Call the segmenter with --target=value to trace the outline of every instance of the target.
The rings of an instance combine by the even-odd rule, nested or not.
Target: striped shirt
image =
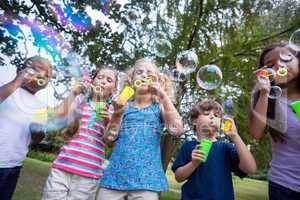
[[[95,119],[97,115],[95,107],[95,103],[90,101],[84,101],[84,97],[80,96],[74,100],[78,106],[80,114],[80,120],[79,131],[73,136],[71,140],[65,143],[55,161],[53,162],[52,167],[82,176],[98,179],[101,177],[103,168],[101,166],[105,158],[105,153],[104,149],[105,145],[103,139],[105,128],[111,116],[112,112],[112,107],[107,105],[104,109],[108,111],[108,116],[101,115],[100,120]]]

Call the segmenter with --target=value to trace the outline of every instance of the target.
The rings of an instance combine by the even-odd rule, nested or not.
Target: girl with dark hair
[[[263,83],[258,79],[255,86],[253,102],[249,116],[249,122],[250,134],[256,139],[261,139],[265,136],[265,132],[268,130],[272,137],[272,160],[270,164],[269,177],[269,200],[291,200],[300,199],[300,121],[292,110],[291,103],[300,99],[300,54],[285,44],[280,43],[268,46],[263,52],[260,58],[260,68],[265,67],[273,68],[276,71],[282,67],[282,55],[288,56],[289,60],[285,63],[287,71],[286,76],[275,76],[274,81],[263,81]],[[282,90],[282,96],[276,99],[269,98],[270,88],[275,85],[279,86]]]

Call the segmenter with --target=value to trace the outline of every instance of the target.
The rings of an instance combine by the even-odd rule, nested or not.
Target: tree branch
[[[44,17],[45,21],[48,21],[52,23],[59,31],[63,31],[70,34],[70,33],[74,33],[72,31],[68,30],[65,28],[60,24],[58,22],[56,18],[49,16],[47,14],[43,7],[40,5],[44,4],[43,1],[39,0],[32,0],[33,5],[34,4],[38,11],[40,15]]]
[[[203,13],[203,0],[200,0],[198,5],[197,10],[198,16],[196,22],[195,21],[194,26],[191,34],[189,40],[187,47],[187,49],[190,49],[191,48],[195,37],[200,27],[200,24]]]

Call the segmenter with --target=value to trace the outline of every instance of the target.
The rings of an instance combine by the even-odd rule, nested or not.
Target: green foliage
[[[260,169],[265,169],[270,158],[270,140],[267,138],[259,143],[254,142],[249,136],[247,125],[247,109],[249,105],[251,91],[254,84],[252,72],[258,64],[258,59],[262,49],[266,45],[276,41],[286,40],[296,28],[300,26],[300,8],[299,1],[295,0],[280,1],[278,0],[254,1],[244,0],[240,1],[214,0],[201,1],[195,0],[187,1],[183,0],[147,1],[139,1],[133,0],[123,6],[116,0],[109,6],[107,16],[122,29],[116,32],[109,23],[97,24],[90,30],[86,32],[80,32],[63,26],[53,17],[47,4],[43,1],[27,1],[31,3],[5,0],[0,4],[0,8],[7,14],[13,15],[30,14],[36,15],[36,19],[51,27],[65,36],[66,40],[72,44],[72,49],[89,58],[92,64],[111,64],[121,71],[129,68],[137,58],[144,56],[155,57],[152,48],[152,43],[155,39],[156,31],[162,31],[166,33],[173,47],[171,54],[165,58],[156,58],[158,65],[163,72],[168,72],[174,67],[176,55],[180,50],[195,48],[200,61],[199,67],[212,62],[216,63],[223,70],[223,85],[215,91],[209,92],[200,89],[196,82],[196,72],[190,75],[187,82],[180,84],[177,92],[178,98],[178,108],[186,123],[190,123],[188,117],[188,112],[193,104],[203,97],[212,97],[221,101],[231,95],[236,103],[237,114],[236,119],[240,134],[247,144],[255,144],[253,149]],[[1,37],[0,42],[0,49],[3,55],[9,56],[15,65],[25,56],[20,49],[16,49],[16,41],[9,38]],[[142,23],[135,26],[130,25],[126,20],[126,11],[130,8],[137,8],[144,16]],[[83,12],[87,4],[96,10],[102,9],[99,1],[78,1],[70,0],[70,5]],[[64,143],[59,134],[54,134],[49,137],[58,148]],[[0,56],[0,61],[4,59]]]
[[[31,150],[31,152],[30,150],[27,156],[30,158],[36,159],[41,161],[48,162],[53,162],[56,158],[57,155],[52,153],[48,153],[44,152],[36,151]]]

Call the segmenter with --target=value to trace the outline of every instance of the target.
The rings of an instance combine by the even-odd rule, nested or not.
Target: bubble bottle
[[[221,131],[224,133],[231,131],[232,129],[233,123],[232,125],[232,120],[235,114],[234,107],[234,103],[232,99],[233,98],[228,98],[223,104],[224,111],[225,115],[224,114],[223,119]]]

